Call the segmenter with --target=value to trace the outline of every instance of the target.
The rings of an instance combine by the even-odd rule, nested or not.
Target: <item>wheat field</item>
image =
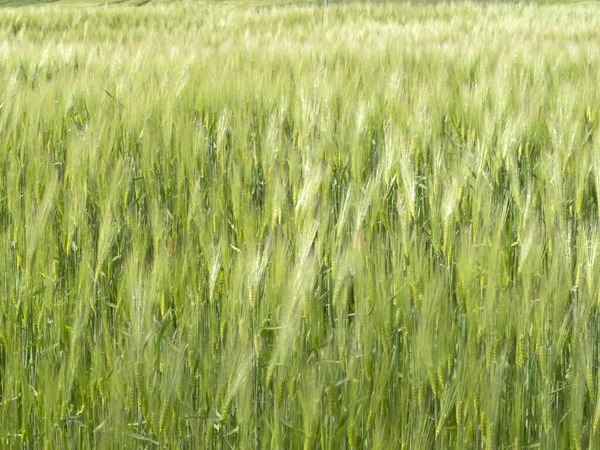
[[[600,6],[594,2],[566,5],[512,4],[339,4],[181,3],[62,4],[0,9],[0,448],[61,449],[461,449],[600,449],[599,349],[600,301]]]

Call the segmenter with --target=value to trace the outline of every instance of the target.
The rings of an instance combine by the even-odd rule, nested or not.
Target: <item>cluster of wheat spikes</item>
[[[600,266],[599,198],[600,194],[600,18],[595,5],[545,7],[504,5],[277,7],[176,3],[169,5],[5,9],[0,18],[0,448],[207,448],[336,449],[600,448],[599,324]]]

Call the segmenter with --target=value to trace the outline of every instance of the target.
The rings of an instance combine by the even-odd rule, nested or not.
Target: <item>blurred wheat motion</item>
[[[0,17],[0,448],[90,449],[127,448],[415,449],[600,448],[600,409],[598,367],[600,252],[599,210],[600,180],[600,17],[596,3],[564,6],[450,4],[438,5],[255,6],[186,3],[2,9]]]

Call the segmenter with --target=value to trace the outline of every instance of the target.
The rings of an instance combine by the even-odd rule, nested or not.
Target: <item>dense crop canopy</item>
[[[597,448],[600,444],[599,352],[600,250],[599,210],[600,180],[600,15],[595,4],[550,7],[505,5],[278,7],[176,3],[169,5],[86,7],[51,6],[0,10],[0,448],[209,448],[336,449]]]

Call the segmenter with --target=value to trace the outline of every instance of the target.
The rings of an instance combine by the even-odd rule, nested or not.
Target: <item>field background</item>
[[[463,3],[420,6],[401,4],[298,5],[171,3],[141,5],[69,6],[64,4],[0,9],[0,448],[210,448],[335,449],[600,448],[599,348],[600,254],[599,208],[600,184],[600,8],[597,3],[555,6]]]

